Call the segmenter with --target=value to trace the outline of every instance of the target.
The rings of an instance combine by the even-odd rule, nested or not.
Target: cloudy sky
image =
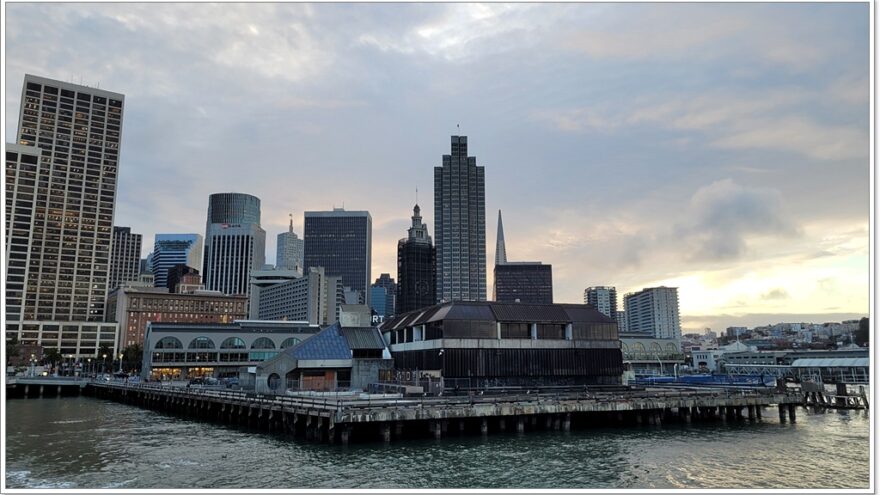
[[[425,220],[433,231],[433,173],[458,126],[486,174],[488,260],[493,260],[497,209],[503,209],[508,258],[553,263],[555,300],[578,303],[589,285],[615,285],[620,294],[662,284],[678,287],[684,329],[792,321],[834,321],[868,314],[869,306],[869,10],[867,4],[480,4],[252,4],[6,4],[6,140],[15,141],[23,75],[28,73],[100,87],[126,95],[116,222],[145,235],[145,254],[156,232],[203,232],[209,193],[241,191],[260,196],[270,262],[275,258],[274,236],[285,229],[291,210],[301,234],[302,211],[340,207],[369,210],[373,218],[373,276],[396,271],[396,240],[405,235],[417,189]]]

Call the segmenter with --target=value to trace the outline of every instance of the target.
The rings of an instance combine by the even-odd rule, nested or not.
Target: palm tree
[[[123,352],[124,356],[124,360],[129,366],[135,368],[138,372],[142,368],[143,348],[139,343],[134,343],[125,348]]]
[[[19,349],[19,342],[17,336],[13,335],[11,338],[6,341],[6,365],[8,365],[10,358],[14,357],[18,357],[20,352]]]

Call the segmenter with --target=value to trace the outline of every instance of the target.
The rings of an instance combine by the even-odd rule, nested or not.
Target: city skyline
[[[397,240],[408,224],[416,186],[423,190],[424,218],[434,217],[429,199],[432,170],[455,133],[471,137],[470,153],[486,168],[486,210],[503,209],[518,225],[507,237],[521,259],[539,259],[554,266],[554,294],[559,302],[578,302],[589,285],[615,285],[622,294],[660,285],[678,287],[683,330],[792,321],[839,321],[868,313],[868,122],[867,7],[858,5],[588,5],[584,6],[476,5],[346,7],[337,5],[225,6],[236,14],[225,18],[210,5],[7,5],[6,141],[13,142],[24,73],[64,80],[81,77],[126,95],[126,117],[115,223],[151,239],[156,232],[199,232],[209,193],[245,191],[262,199],[266,234],[285,232],[290,211],[320,210],[342,205],[371,212],[374,218],[373,273],[395,273]],[[189,32],[176,32],[170,13],[193,19]],[[174,57],[190,57],[194,80],[180,74]],[[91,46],[112,36],[121,42],[90,56]],[[789,15],[790,25],[778,26],[766,20],[773,15]],[[284,38],[284,21],[300,26],[291,38]],[[217,91],[198,83],[211,78],[221,82]],[[204,53],[179,52],[178,45],[204,48]],[[638,45],[627,42],[631,32],[643,34]],[[397,77],[414,88],[383,83]],[[399,14],[403,20],[388,24],[387,17]],[[34,28],[37,19],[53,29]],[[276,259],[270,242],[267,261]],[[693,23],[710,29],[690,31]],[[295,189],[306,178],[310,187]],[[229,110],[216,103],[227,98]]]

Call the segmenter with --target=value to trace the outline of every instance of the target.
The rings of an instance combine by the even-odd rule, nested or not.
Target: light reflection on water
[[[9,488],[560,488],[867,488],[869,483],[869,415],[863,411],[799,411],[796,424],[780,424],[770,409],[760,423],[706,424],[605,428],[559,432],[530,432],[522,436],[511,434],[397,442],[390,444],[361,444],[345,447],[316,444],[179,418],[108,401],[82,397],[58,399],[15,399],[7,401],[6,483]]]

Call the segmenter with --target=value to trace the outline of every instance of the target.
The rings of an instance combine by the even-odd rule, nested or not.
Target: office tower
[[[467,156],[467,136],[451,136],[451,154],[442,156],[442,166],[434,168],[435,227],[437,274],[436,279],[437,284],[436,295],[438,302],[455,301],[486,301],[485,192],[484,167],[476,165],[476,158]]]
[[[291,215],[289,231],[277,235],[277,240],[276,269],[281,270],[297,270],[302,276],[303,272],[304,241],[297,236],[293,229],[293,220]]]
[[[176,293],[180,292],[178,289],[178,285],[183,281],[185,277],[193,275],[199,275],[199,270],[185,264],[178,264],[168,269],[165,288],[167,288],[170,293]]]
[[[152,252],[144,259],[140,259],[139,264],[139,274],[143,274],[148,273],[152,274],[152,265],[151,267],[152,259]]]
[[[420,208],[417,203],[413,209],[412,224],[408,231],[408,237],[398,240],[398,274],[397,281],[396,314],[407,312],[436,304],[436,249],[420,214]]]
[[[203,273],[206,289],[217,290],[225,294],[250,294],[250,271],[261,269],[265,262],[265,232],[260,226],[260,200],[252,195],[237,193],[217,193],[210,196],[209,201],[203,267]]]
[[[140,272],[139,268],[142,239],[141,234],[132,234],[130,227],[119,227],[113,226],[113,239],[111,252],[108,290],[116,289],[123,282],[137,280]]]
[[[636,293],[632,293],[624,295],[625,309],[628,326],[628,333],[634,333],[661,338],[681,338],[677,288],[661,287],[643,289]]]
[[[358,292],[358,303],[369,305],[369,288],[371,277],[371,249],[372,219],[368,211],[347,211],[341,208],[334,208],[333,211],[320,211],[304,212],[304,270],[314,267],[323,267],[327,276],[340,276],[343,286]]]
[[[617,322],[617,296],[615,287],[599,286],[587,288],[584,293],[584,303],[590,305],[613,320]]]
[[[495,266],[494,273],[494,285],[495,301],[503,303],[520,303],[553,304],[552,265],[535,262],[506,262]]]
[[[506,263],[507,261],[506,248],[505,244],[501,209],[499,209],[498,216],[497,227],[496,244],[495,263],[496,265]]]
[[[202,268],[202,258],[203,240],[200,234],[189,233],[191,234],[156,234],[153,251],[150,257],[150,270],[154,275],[154,282],[156,287],[168,287],[168,271],[175,266],[182,264],[197,270]]]
[[[124,98],[121,94],[25,74],[22,94],[16,146],[7,146],[7,242],[8,312],[6,326],[7,339],[15,335],[23,344],[57,349],[63,354],[83,357],[96,355],[101,344],[115,345],[116,324],[103,324],[109,276],[112,235]]]
[[[262,287],[259,292],[257,310],[251,317],[252,319],[269,320],[306,321],[310,323],[325,326],[333,323],[337,320],[338,308],[342,303],[337,297],[339,277],[327,277],[322,267],[312,267],[301,277]]]
[[[396,309],[397,285],[394,280],[388,273],[382,273],[380,276],[370,288],[371,294],[371,302],[370,307],[375,311],[377,315],[384,317],[389,317],[395,315]]]
[[[282,283],[299,279],[303,277],[303,272],[291,269],[289,270],[279,269],[269,269],[265,270],[252,270],[250,277],[250,293],[248,313],[248,318],[253,319],[265,319],[258,316],[261,299],[261,291],[265,288],[275,286]],[[319,323],[316,319],[313,323]]]

